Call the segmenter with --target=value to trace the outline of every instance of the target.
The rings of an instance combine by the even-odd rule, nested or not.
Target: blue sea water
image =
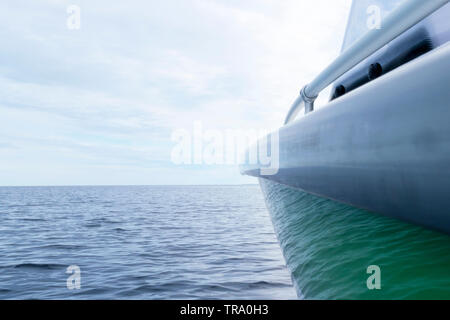
[[[97,187],[0,187],[0,299],[295,299],[296,295],[260,191],[258,186],[101,186]],[[74,264],[81,269],[80,288],[69,290],[66,283],[70,274],[65,271]]]

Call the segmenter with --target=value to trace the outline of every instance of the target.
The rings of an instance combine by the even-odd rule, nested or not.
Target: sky
[[[70,0],[16,0],[0,2],[0,165],[0,185],[136,185],[229,184],[257,183],[254,179],[240,175],[238,165],[176,164],[171,157],[176,142],[173,133],[181,130],[193,134],[195,123],[200,123],[203,129],[224,133],[228,130],[274,130],[281,125],[288,110],[301,88],[339,55],[352,0],[190,0],[142,1]],[[70,10],[72,4],[78,11]]]

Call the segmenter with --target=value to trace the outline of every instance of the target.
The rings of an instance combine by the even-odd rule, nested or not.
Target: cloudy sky
[[[339,54],[351,0],[168,0],[164,1],[42,0],[37,1],[17,0],[0,3],[0,185],[183,184],[231,184],[256,182],[251,178],[241,177],[237,166],[176,165],[171,162],[171,153],[175,144],[171,137],[174,131],[183,129],[191,132],[195,122],[201,122],[205,129],[274,129],[281,124],[291,103],[296,97],[300,88],[331,62]],[[66,11],[71,4],[80,7],[80,29],[69,29],[67,23],[72,15]]]

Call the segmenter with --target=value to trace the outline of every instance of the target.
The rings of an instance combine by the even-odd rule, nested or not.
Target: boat
[[[263,141],[272,141],[267,148],[272,156],[277,155],[276,168],[268,173],[266,163],[243,163],[240,173],[258,178],[281,247],[299,297],[307,299],[450,299],[450,37],[450,5],[448,0],[353,0],[341,53],[329,66],[301,90],[280,129],[267,136]],[[332,90],[329,102],[319,109],[314,104],[319,94],[330,85]]]

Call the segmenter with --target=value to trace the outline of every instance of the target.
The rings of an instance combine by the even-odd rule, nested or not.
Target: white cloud
[[[81,30],[67,30],[66,23],[68,1],[46,1],[32,2],[19,0],[12,3],[0,3],[0,35],[2,39],[0,54],[0,164],[0,184],[65,184],[84,183],[152,183],[156,184],[189,182],[193,184],[207,181],[221,183],[253,181],[240,177],[237,168],[175,168],[170,164],[171,131],[181,128],[190,129],[194,121],[201,120],[211,129],[240,128],[275,128],[280,124],[300,88],[325,67],[338,54],[343,37],[350,0],[290,0],[208,1],[204,0],[178,1],[74,1],[81,9]],[[122,168],[124,173],[117,174],[117,168]],[[199,171],[211,177],[207,180]]]

